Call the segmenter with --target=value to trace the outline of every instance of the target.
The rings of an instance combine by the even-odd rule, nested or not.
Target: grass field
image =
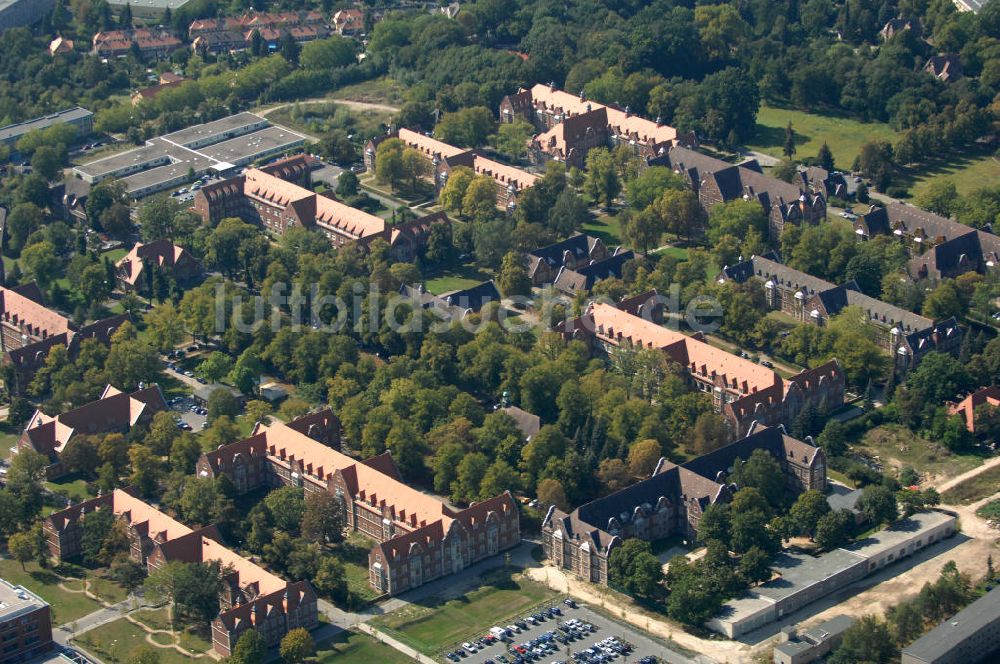
[[[60,578],[50,571],[39,567],[35,562],[26,563],[26,571],[22,571],[20,564],[14,560],[2,559],[0,563],[0,577],[15,584],[22,585],[34,592],[51,605],[53,624],[60,625],[70,622],[102,608],[98,602],[89,598],[81,592],[69,592],[59,587]],[[83,589],[76,584],[67,586],[73,589]]]
[[[338,99],[400,106],[404,102],[405,87],[387,75],[373,80],[342,87],[330,96],[334,99]]]
[[[369,580],[368,554],[374,543],[357,533],[351,533],[345,540],[335,547],[334,554],[344,563],[349,592],[363,602],[369,602],[378,597],[378,593],[371,586]]]
[[[368,635],[355,632],[344,632],[317,652],[315,659],[322,664],[410,664],[412,660],[390,647],[380,643]]]
[[[127,660],[131,652],[139,646],[148,645],[145,631],[125,618],[121,618],[98,628],[87,631],[74,640],[106,662],[113,664]],[[195,660],[180,653],[172,648],[156,648],[160,664],[190,664]]]
[[[170,619],[168,607],[162,607],[157,609],[142,609],[132,614],[132,617],[148,626],[152,629],[167,630],[172,630],[172,625]]]
[[[406,607],[374,619],[370,624],[384,629],[430,656],[471,637],[484,634],[491,626],[506,623],[523,612],[544,602],[553,601],[557,595],[546,587],[512,573],[499,571],[483,577],[482,586],[459,597],[443,603],[433,598]]]
[[[491,279],[493,275],[473,263],[467,263],[441,272],[427,279],[425,283],[428,292],[436,295],[473,286],[484,281]]]
[[[980,151],[961,155],[948,155],[922,166],[919,172],[900,179],[900,184],[906,186],[911,196],[916,197],[934,181],[952,181],[961,196],[984,187],[995,187],[1000,181],[1000,161],[989,152]]]
[[[48,490],[71,499],[76,503],[95,496],[88,490],[85,478],[75,475],[69,475],[54,481],[47,481],[43,484]]]
[[[623,243],[622,236],[623,238],[622,229],[620,223],[620,217],[616,215],[601,214],[597,218],[593,218],[588,222],[583,225],[582,230],[586,234],[598,237],[609,246],[617,246]]]
[[[953,504],[970,504],[993,494],[1000,488],[1000,466],[996,466],[971,477],[942,493],[942,502]]]
[[[380,132],[380,126],[390,122],[393,114],[384,110],[350,108],[333,100],[295,103],[268,114],[268,119],[277,124],[296,130],[313,134],[322,134],[334,128],[339,128],[360,136],[370,136]]]
[[[815,157],[824,140],[829,145],[838,168],[849,169],[863,144],[879,138],[893,142],[897,135],[886,123],[865,123],[847,118],[816,114],[792,109],[780,108],[763,105],[758,114],[756,135],[747,147],[782,159],[786,127],[791,122],[796,138],[796,158]]]
[[[978,509],[976,513],[981,518],[992,520],[1000,520],[1000,498],[987,503]]]
[[[974,455],[957,455],[938,444],[918,436],[907,429],[898,425],[883,425],[867,432],[859,445],[873,455],[878,455],[885,465],[895,465],[898,469],[909,465],[919,473],[926,473],[940,477],[948,477],[960,474],[982,464],[982,459]]]
[[[688,258],[689,252],[688,248],[669,246],[650,252],[651,255],[660,256],[671,256],[681,261],[686,261]]]
[[[128,596],[128,592],[121,586],[116,583],[97,574],[93,574],[88,578],[90,591],[109,604],[114,604],[125,600]]]

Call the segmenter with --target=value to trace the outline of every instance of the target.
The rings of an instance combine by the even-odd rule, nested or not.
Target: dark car
[[[574,600],[570,598],[566,598],[563,602],[565,605],[571,608],[577,608],[577,604]]]

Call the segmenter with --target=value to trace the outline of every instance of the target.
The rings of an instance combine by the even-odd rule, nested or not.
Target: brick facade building
[[[729,280],[742,283],[752,278],[762,281],[766,302],[771,309],[783,311],[800,322],[821,326],[827,325],[831,317],[838,314],[848,307],[856,307],[864,313],[864,321],[875,331],[874,340],[881,349],[892,358],[897,372],[904,373],[913,368],[932,350],[957,355],[960,349],[963,332],[954,317],[937,322],[891,304],[876,299],[863,293],[853,280],[839,286],[783,265],[773,251],[761,256],[754,256],[733,266],[726,266],[717,278],[719,284]]]
[[[33,592],[22,586],[0,579],[0,664],[12,664],[16,662],[30,661],[53,647],[50,605]]]
[[[226,474],[241,492],[264,486],[292,485],[314,492],[325,491],[335,495],[342,503],[347,527],[377,542],[368,555],[371,586],[381,593],[395,594],[460,570],[520,543],[518,508],[509,491],[459,511],[403,483],[389,452],[360,462],[337,451],[334,433],[340,425],[327,409],[288,424],[258,425],[251,437],[204,454],[196,465],[199,476],[210,477]]]
[[[758,201],[768,219],[770,239],[775,242],[780,239],[786,225],[816,224],[826,219],[827,211],[824,182],[811,182],[806,173],[800,173],[796,183],[789,183],[763,173],[756,161],[735,165],[682,146],[673,146],[667,151],[651,160],[650,164],[667,166],[683,177],[690,188],[696,193],[703,208],[707,211],[718,204],[739,199]]]
[[[33,282],[11,289],[0,286],[0,362],[13,366],[14,384],[5,386],[15,395],[25,389],[44,362],[50,350],[57,345],[67,346],[71,357],[75,357],[81,343],[88,339],[95,339],[105,344],[109,343],[111,335],[129,318],[125,313],[79,327],[57,312],[44,306],[40,289]]]
[[[499,106],[500,122],[511,123],[519,119],[531,123],[539,133],[530,143],[529,152],[536,163],[554,159],[582,169],[588,151],[596,147],[615,148],[622,145],[627,146],[638,156],[648,160],[679,144],[696,145],[694,133],[680,134],[675,128],[634,115],[628,107],[624,109],[588,100],[548,85],[536,84],[530,89],[521,89],[515,94],[504,97]]]
[[[682,367],[690,388],[711,395],[714,407],[725,419],[732,439],[746,435],[754,423],[770,426],[790,423],[808,403],[821,412],[833,411],[844,403],[845,376],[836,359],[785,380],[771,369],[711,346],[699,336],[688,336],[659,325],[652,321],[605,303],[592,303],[581,317],[559,324],[558,329],[566,339],[581,339],[597,354],[606,355],[618,346],[660,349],[672,362]],[[650,309],[656,299],[649,298]]]
[[[61,454],[73,437],[116,432],[124,433],[136,426],[148,426],[156,413],[167,409],[167,404],[159,386],[155,385],[130,393],[125,393],[108,384],[99,399],[52,417],[37,409],[30,418],[17,444],[17,449],[31,449],[47,457],[51,464],[46,470],[47,477],[54,478],[64,475],[66,471],[61,461]]]
[[[152,275],[147,273],[147,268],[161,270],[166,276],[170,276],[180,285],[188,284],[198,279],[202,274],[202,267],[199,261],[184,248],[174,244],[168,239],[161,239],[145,244],[137,243],[128,254],[120,259],[115,265],[118,284],[123,290],[147,290],[147,280],[152,280]]]
[[[62,562],[79,556],[84,520],[95,511],[110,509],[127,527],[131,560],[153,571],[169,562],[217,562],[226,572],[223,591],[220,595],[220,612],[211,625],[214,651],[227,657],[241,634],[250,628],[260,632],[269,646],[275,646],[288,631],[300,627],[311,629],[318,625],[317,602],[314,591],[307,581],[289,583],[226,548],[214,526],[193,530],[139,499],[131,489],[117,490],[52,514],[43,521],[43,529],[51,555]]]
[[[826,487],[826,460],[822,449],[786,435],[783,428],[752,430],[745,438],[679,466],[662,458],[650,478],[581,506],[569,514],[551,506],[542,523],[543,548],[546,556],[557,565],[590,582],[608,585],[608,559],[613,551],[626,538],[637,538],[650,541],[677,535],[690,539],[695,539],[702,512],[711,504],[729,502],[734,489],[727,478],[738,459],[747,460],[754,450],[761,449],[771,454],[781,465],[789,490],[795,493],[813,489],[823,491]]]

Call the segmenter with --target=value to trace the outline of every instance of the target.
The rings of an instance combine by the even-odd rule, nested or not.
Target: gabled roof
[[[990,385],[979,389],[973,392],[956,404],[949,404],[948,409],[949,415],[960,414],[966,423],[967,428],[970,432],[975,433],[975,409],[985,404],[995,407],[1000,407],[1000,386]]]
[[[601,261],[593,261],[587,264],[579,266],[575,269],[561,268],[555,278],[553,285],[558,289],[567,293],[578,293],[592,290],[595,284],[599,281],[610,278],[621,278],[623,265],[627,262],[635,258],[634,253],[629,251],[619,252]]]
[[[454,157],[471,151],[457,147],[418,132],[405,128],[401,128],[398,133],[398,138],[406,145],[417,150],[427,157],[431,158],[436,157],[443,158]]]
[[[163,238],[147,244],[137,243],[128,254],[122,257],[116,264],[116,268],[129,284],[136,284],[144,270],[145,261],[162,268],[171,268],[178,263],[184,260],[194,260],[184,248],[174,244],[168,239]]]
[[[37,286],[32,290],[29,284],[27,290],[14,290],[0,286],[0,317],[5,322],[15,326],[22,325],[27,326],[31,335],[40,337],[56,335],[70,332],[71,328],[69,320],[63,316],[41,304]],[[38,299],[31,296],[38,294]]]

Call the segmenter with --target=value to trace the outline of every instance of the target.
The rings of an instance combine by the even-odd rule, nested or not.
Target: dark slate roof
[[[457,307],[464,310],[478,311],[489,302],[500,302],[501,296],[494,283],[491,279],[466,289],[444,294],[439,297],[450,307]]]
[[[630,250],[620,252],[602,261],[596,261],[575,270],[561,268],[554,281],[554,286],[561,291],[569,293],[577,293],[591,290],[598,281],[610,278],[621,278],[622,268],[626,262],[635,258],[634,253]]]
[[[868,227],[871,234],[888,234],[897,229],[908,235],[921,235],[939,243],[966,234],[974,232],[973,228],[913,206],[901,203],[890,203],[881,208],[874,207],[867,213],[862,215],[862,219]]]
[[[549,265],[554,266],[562,265],[564,253],[568,251],[578,260],[586,258],[599,239],[594,237],[582,234],[577,234],[554,244],[531,251],[529,255],[546,261]]]
[[[700,457],[683,464],[683,468],[690,470],[704,477],[713,478],[720,472],[728,472],[738,459],[748,459],[754,450],[763,449],[780,459],[793,455],[800,461],[806,464],[811,464],[820,449],[809,444],[786,435],[782,429],[777,427],[768,427]]]
[[[763,282],[773,281],[780,285],[796,289],[805,288],[809,296],[836,288],[834,284],[787,266],[780,262],[778,255],[772,250],[760,256],[755,256],[732,267],[723,269],[723,276],[738,282],[743,282],[752,277],[759,277]]]

